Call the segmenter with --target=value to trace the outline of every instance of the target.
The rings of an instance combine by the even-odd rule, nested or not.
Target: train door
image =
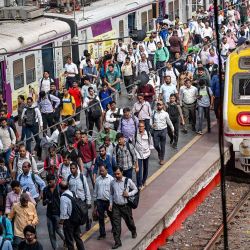
[[[49,71],[50,75],[50,77],[55,78],[55,73],[54,56],[53,47],[53,43],[49,43],[51,44],[44,45],[42,48],[42,59],[43,67],[44,71]]]
[[[134,13],[129,13],[128,16],[128,32],[132,32],[131,31],[136,29],[136,12],[132,12]]]

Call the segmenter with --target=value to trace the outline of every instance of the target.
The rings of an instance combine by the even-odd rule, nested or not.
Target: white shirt
[[[165,129],[169,125],[172,131],[174,131],[174,128],[172,123],[167,112],[162,109],[161,111],[157,111],[157,110],[153,112],[152,117],[152,124],[156,126],[152,127],[155,129],[153,130],[161,130]]]
[[[46,136],[47,141],[50,143],[58,143],[59,131],[57,128],[56,131],[55,129],[50,137],[47,135]]]
[[[80,63],[80,64],[79,68],[82,69],[87,66],[86,59],[83,59]],[[90,60],[92,65],[95,65],[95,63],[94,59],[91,58]]]
[[[140,134],[138,130],[137,135],[135,146],[137,157],[139,159],[146,159],[150,156],[151,152],[150,148],[151,149],[153,149],[153,143],[152,138],[146,130],[145,130],[143,134]]]
[[[175,94],[178,93],[175,85],[171,84],[167,85],[165,82],[160,88],[160,94],[162,94],[164,102],[164,103],[169,102],[169,99],[171,94]]]
[[[54,82],[52,78],[50,78],[50,77],[46,79],[44,77],[40,79],[40,91],[45,91],[47,94],[50,90],[50,85],[53,81]]]
[[[211,27],[206,28],[205,26],[202,30],[201,37],[202,35],[202,39],[203,38],[207,36],[211,38],[213,37],[213,31]]]
[[[123,115],[123,110],[118,108],[117,107],[115,111],[112,111],[110,108],[106,113],[106,114],[105,118],[106,122],[110,123],[112,130],[114,127],[114,122],[118,120],[116,119],[120,119],[119,118],[115,118],[113,115],[114,113],[117,114],[119,109],[119,114],[122,115]]]
[[[166,69],[164,75],[166,76],[170,76],[171,78],[171,83],[176,86],[177,84],[177,78],[179,75],[179,71],[175,68],[176,69],[172,68],[171,70]]]
[[[68,76],[71,77],[75,77],[76,74],[78,74],[78,70],[76,64],[74,64],[73,62],[70,64],[66,63],[65,66],[65,71],[66,71],[68,72]]]
[[[153,54],[154,55],[157,48],[156,43],[155,41],[150,42],[150,41],[146,42],[145,44],[148,54]]]
[[[221,43],[221,54],[222,56],[226,56],[229,51],[229,47],[230,47],[228,43],[224,44],[225,43]]]
[[[126,51],[127,51],[127,46],[123,44],[121,47],[118,45],[116,47],[116,51],[115,51],[117,54],[117,61],[120,62],[124,62],[124,61],[126,57],[126,53],[121,50],[122,49]]]
[[[187,104],[191,104],[195,102],[196,100],[196,96],[198,95],[198,91],[196,87],[194,86],[189,87],[191,88],[184,87],[180,89],[180,104],[182,105],[183,103]]]

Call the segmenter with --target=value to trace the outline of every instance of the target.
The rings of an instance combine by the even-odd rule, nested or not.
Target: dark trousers
[[[140,187],[145,184],[146,181],[148,176],[148,169],[149,157],[145,159],[138,159],[139,171],[136,176],[137,182],[137,187]]]
[[[133,75],[129,76],[124,76],[124,83],[128,94],[130,94],[132,91],[133,85],[132,87],[133,81]]]
[[[220,97],[215,97],[214,102],[214,111],[217,119],[219,119],[220,115]]]
[[[76,108],[76,113],[75,118],[74,116],[75,121],[80,121],[80,117],[81,113],[80,114],[81,108],[81,106],[77,107]],[[79,113],[79,114],[78,115],[78,113]]]
[[[133,233],[137,232],[136,231],[136,229],[132,214],[132,210],[127,204],[123,205],[120,205],[113,203],[112,213],[113,223],[113,236],[116,243],[121,243],[120,237],[121,233],[121,218],[123,218],[129,230]]]
[[[64,237],[62,227],[63,226],[59,224],[60,219],[59,215],[54,215],[47,217],[47,224],[49,236],[51,244],[53,249],[57,249],[58,247],[56,236],[56,232],[58,234],[60,238],[64,241],[65,240]]]
[[[166,129],[160,130],[154,130],[153,136],[154,146],[157,152],[158,152],[158,156],[159,160],[164,160],[165,153],[166,139],[167,131],[167,127]]]
[[[25,239],[17,236],[14,236],[13,243],[12,244],[13,250],[18,250],[18,248],[19,250],[18,245]]]
[[[194,37],[194,44],[196,45],[202,42],[202,40],[201,35],[197,34],[195,34]]]
[[[35,149],[33,150],[37,151],[38,156],[41,150],[40,149],[40,138],[38,132],[39,134],[39,127],[37,123],[33,126],[25,126],[26,145],[26,149],[31,153],[32,153],[31,147],[32,137],[31,139],[32,135],[33,135],[36,142]]]
[[[209,132],[211,128],[210,121],[210,107],[204,107],[198,106],[198,131],[202,131],[203,117],[204,117],[204,115],[207,120],[207,126]]]
[[[105,221],[104,223],[105,217],[105,211],[106,211],[110,219],[110,221],[113,228],[112,222],[113,224],[112,216],[112,212],[110,212],[108,208],[109,208],[109,201],[101,200],[97,200],[97,208],[98,214],[99,228],[100,236],[106,236],[105,225]]]
[[[123,176],[128,178],[132,179],[132,176],[133,168],[129,168],[131,169],[125,170],[123,172]]]
[[[150,119],[145,119],[144,122],[145,126],[145,130],[149,133],[150,133]]]
[[[170,141],[174,143],[174,145],[177,145],[178,141],[179,131],[179,119],[175,120],[171,120],[174,127],[174,135],[172,132],[171,128],[169,126],[167,127],[168,133],[168,135],[170,139]]]
[[[157,61],[156,64],[156,69],[160,78],[160,82],[163,83],[163,80],[166,69],[165,65],[165,61]]]
[[[43,127],[44,131],[45,129],[46,131],[47,127],[50,127],[54,125],[54,114],[53,112],[51,113],[42,113]],[[54,128],[50,128],[50,133],[52,134],[54,130]],[[48,132],[47,130],[46,132]]]
[[[63,230],[65,238],[65,242],[68,249],[69,250],[74,250],[74,242],[75,240],[76,244],[78,250],[82,250],[86,249],[84,247],[83,241],[82,241],[80,236],[81,232],[80,229],[80,225],[76,225],[72,224],[69,220],[65,220],[63,226]]]
[[[98,131],[102,130],[101,129],[101,117],[100,117],[96,119],[91,118],[88,114],[88,125],[89,135],[92,136],[93,132],[94,125],[96,126]]]

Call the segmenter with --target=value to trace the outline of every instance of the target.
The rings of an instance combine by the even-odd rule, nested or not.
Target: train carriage
[[[223,108],[224,126],[224,132],[225,140],[232,144],[233,153],[235,154],[235,167],[245,172],[250,173],[250,46],[245,44],[244,44],[229,55],[227,62],[225,81],[224,94],[224,104]]]

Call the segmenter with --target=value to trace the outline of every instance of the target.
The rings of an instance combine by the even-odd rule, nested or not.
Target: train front
[[[224,91],[224,104],[223,108],[224,126],[224,134],[225,140],[231,143],[235,154],[235,167],[249,174],[250,174],[250,46],[242,45],[244,46],[240,47],[235,51],[228,57]]]

